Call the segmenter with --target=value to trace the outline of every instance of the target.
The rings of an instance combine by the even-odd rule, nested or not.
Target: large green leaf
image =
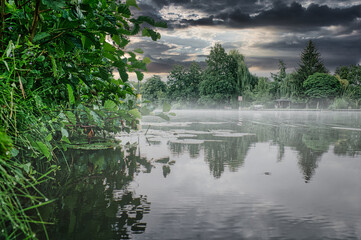
[[[68,111],[66,112],[65,113],[66,117],[68,118],[70,123],[74,125],[76,125],[76,116],[74,115],[75,114],[69,111]]]
[[[116,103],[110,100],[106,100],[104,104],[104,108],[107,110],[111,111],[115,111],[117,110],[117,106]]]
[[[116,61],[118,60],[114,54],[113,53],[105,52],[103,54],[104,58],[105,57],[109,59],[109,60]]]
[[[138,109],[134,108],[136,109],[129,110],[128,113],[132,115],[133,117],[137,118],[141,118],[141,114]]]
[[[117,45],[121,45],[121,43],[120,36],[116,34],[117,35],[113,35],[112,38],[112,39]]]
[[[152,40],[155,41],[161,38],[161,35],[153,30],[148,28],[144,28],[142,32],[143,37],[144,36],[151,37]]]
[[[132,15],[131,14],[131,13],[128,6],[124,4],[119,4],[118,9],[118,13],[128,16]]]
[[[105,42],[103,46],[104,51],[111,52],[111,53],[115,52],[116,48],[107,42]]]
[[[94,122],[98,127],[102,128],[104,127],[104,123],[97,113],[96,113],[93,111],[89,111],[89,113],[94,121]]]
[[[63,137],[66,136],[64,137],[69,137],[69,133],[68,132],[65,128],[61,128],[61,132]]]
[[[33,42],[37,42],[41,40],[50,36],[51,35],[47,32],[39,32],[41,33],[37,33],[34,38],[33,41]]]
[[[48,147],[43,142],[37,141],[36,144],[37,144],[37,148],[43,155],[49,159],[50,159],[51,154]]]
[[[68,95],[69,99],[69,103],[71,104],[75,104],[75,100],[72,87],[70,86],[72,85],[67,84]]]
[[[151,62],[151,59],[148,57],[146,57],[143,59],[143,63],[148,64],[152,63]]]
[[[68,137],[64,136],[62,136],[61,141],[65,142],[69,144],[71,144],[70,139],[69,141]]]
[[[144,74],[141,72],[136,70],[135,72],[137,76],[137,79],[140,81],[144,79]]]

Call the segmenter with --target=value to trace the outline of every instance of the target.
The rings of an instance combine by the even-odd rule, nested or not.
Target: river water
[[[148,116],[142,120],[142,130],[131,134],[123,134],[115,137],[122,141],[120,148],[94,151],[69,151],[66,156],[72,173],[57,176],[57,186],[47,190],[59,201],[44,209],[44,218],[54,222],[48,229],[50,239],[242,239],[361,239],[361,112],[251,111],[176,111],[177,115],[168,122]]]

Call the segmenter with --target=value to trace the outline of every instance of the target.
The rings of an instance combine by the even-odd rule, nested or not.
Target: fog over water
[[[122,149],[123,153],[111,150],[89,154],[76,153],[75,158],[94,163],[96,172],[102,170],[102,175],[81,186],[87,191],[68,190],[64,192],[64,199],[72,197],[72,201],[64,201],[60,213],[66,220],[70,212],[77,223],[70,228],[66,221],[53,234],[68,240],[75,236],[79,239],[120,239],[341,239],[361,239],[361,112],[287,111],[262,111],[178,110],[169,122],[153,117],[145,117],[142,121],[142,130],[131,134],[123,134],[117,137],[122,140],[122,144],[130,143]],[[59,234],[69,230],[69,236]],[[95,230],[96,223],[102,227]]]

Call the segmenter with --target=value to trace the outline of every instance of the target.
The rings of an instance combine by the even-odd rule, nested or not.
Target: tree
[[[285,85],[284,82],[286,78],[286,68],[285,63],[281,60],[279,60],[279,72],[276,74],[271,73],[271,77],[272,77],[274,81],[273,80],[272,86],[270,91],[275,98],[279,98],[284,96],[281,93],[281,88],[282,84]]]
[[[307,78],[307,79],[303,84],[303,86],[305,90],[305,95],[310,99],[316,100],[317,102],[321,101],[325,102],[325,100],[330,99],[337,97],[340,93],[342,88],[341,84],[337,78],[331,75],[323,73],[315,73]]]
[[[352,65],[348,66],[341,66],[336,69],[335,74],[339,75],[341,79],[345,79],[346,80],[352,85],[356,85],[361,86],[361,65]]]
[[[335,72],[335,76],[340,80],[343,85],[343,98],[347,99],[347,101],[355,102],[355,106],[357,109],[361,100],[361,65],[351,65],[349,66],[341,66],[337,68]]]
[[[257,78],[255,77],[250,73],[248,68],[245,62],[245,57],[236,50],[232,50],[229,52],[229,56],[230,56],[235,60],[237,64],[236,75],[236,91],[237,95],[244,95],[245,91],[248,89],[253,89],[257,83]]]
[[[199,88],[201,96],[200,103],[208,103],[213,102],[214,104],[219,103],[229,103],[232,98],[236,99],[237,93],[237,89],[239,89],[237,86],[237,68],[238,68],[236,60],[225,52],[224,48],[220,44],[216,44],[211,50],[209,54],[206,59],[207,67],[204,72],[202,81]]]
[[[270,93],[271,87],[271,83],[268,78],[262,77],[261,76],[258,80],[258,83],[255,88],[255,97],[257,101],[264,102],[268,102],[271,100],[272,96]]]
[[[160,76],[156,75],[155,75],[150,78],[146,80],[142,87],[142,92],[144,96],[145,99],[155,102],[157,102],[163,98],[164,98],[167,91],[167,87],[166,83],[162,81]]]
[[[316,73],[328,73],[328,71],[322,62],[320,53],[318,51],[312,41],[313,40],[310,40],[307,45],[306,47],[301,54],[301,61],[297,70],[296,88],[297,92],[298,95],[302,95],[304,90],[303,86],[303,82],[310,76]]]
[[[199,85],[202,80],[202,70],[198,63],[192,63],[189,68],[187,78],[187,83],[188,87],[186,89],[187,97],[187,101],[193,103],[197,102],[200,96],[199,89]]]
[[[168,96],[171,101],[181,101],[185,103],[193,103],[197,101],[199,97],[199,84],[201,81],[202,71],[200,67],[197,63],[192,63],[188,69],[184,67],[179,65],[175,65],[172,70],[168,76],[167,87],[168,85]]]
[[[297,84],[297,74],[296,72],[292,72],[294,73],[287,74],[280,84],[279,88],[280,94],[281,97],[292,98],[296,94]]]

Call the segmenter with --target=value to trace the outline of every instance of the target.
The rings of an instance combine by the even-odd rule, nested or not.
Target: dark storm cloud
[[[185,0],[153,0],[151,6],[149,1],[143,2],[141,6],[145,12],[153,15],[162,8],[173,5],[176,6],[182,6],[184,9],[200,11],[209,16],[198,19],[180,19],[169,21],[169,25],[177,27],[179,22],[182,23],[181,27],[193,25],[221,25],[241,28],[263,26],[270,26],[295,27],[304,28],[336,25],[340,24],[342,25],[351,23],[356,19],[361,17],[361,4],[351,6],[352,1],[321,1],[322,5],[312,3],[307,7],[303,7],[302,1],[297,2],[279,1],[266,1],[248,0],[244,1],[232,0],[223,1],[215,0],[201,0],[197,1]],[[327,2],[331,3],[332,7],[326,5]],[[145,8],[151,8],[150,12]]]
[[[254,39],[251,48],[268,51],[272,50],[274,56],[246,56],[246,61],[249,66],[258,69],[268,70],[277,69],[278,60],[282,59],[290,69],[298,66],[300,54],[310,38],[314,41],[324,60],[325,65],[332,71],[338,66],[342,65],[357,64],[361,61],[361,2],[349,0],[319,0],[316,4],[308,0],[222,0],[138,0],[142,15],[149,15],[158,21],[163,20],[167,21],[169,27],[160,42],[155,43],[150,41],[135,43],[136,47],[142,48],[148,56],[152,56],[153,63],[149,66],[149,72],[168,72],[174,64],[189,65],[191,57],[198,53],[197,59],[205,59],[198,56],[204,54],[198,49],[208,49],[214,41],[211,37],[207,40],[196,38],[185,39],[183,35],[178,38],[177,30],[195,26],[201,31],[212,33],[212,27],[224,28],[230,31],[236,31],[244,29],[272,29],[278,32],[279,36],[269,41],[262,41],[265,39]],[[243,38],[235,40],[219,38],[225,49],[237,49],[246,44]]]
[[[337,67],[341,65],[349,65],[353,64],[358,63],[361,57],[361,47],[360,40],[361,42],[360,34],[356,34],[352,36],[340,37],[336,38],[328,37],[313,39],[314,44],[320,53],[323,60],[325,64],[329,69],[333,71]],[[299,60],[295,61],[295,59],[299,59],[301,53],[305,47],[307,43],[308,39],[297,41],[289,39],[284,39],[286,40],[264,44],[260,44],[256,46],[263,49],[272,49],[276,52],[283,52],[296,53],[293,58],[287,58],[287,62],[292,63],[288,65],[291,67],[293,66],[296,67]]]
[[[311,29],[319,27],[335,25],[344,25],[353,23],[356,19],[361,17],[361,5],[353,6],[346,8],[331,8],[325,5],[312,4],[306,8],[298,3],[294,2],[290,5],[286,5],[282,3],[275,3],[272,9],[262,11],[253,16],[251,14],[245,13],[243,9],[239,8],[234,9],[228,12],[224,12],[217,15],[212,15],[206,18],[195,20],[182,19],[181,22],[190,25],[221,25],[238,28],[260,27],[269,26],[291,28],[297,31],[311,30]]]
[[[142,49],[145,53],[146,56],[151,56],[154,58],[159,58],[162,56],[167,54],[167,50],[168,51],[175,48],[175,46],[171,46],[170,44],[160,43],[162,42],[156,42],[148,40],[144,40],[139,42],[129,44],[128,46],[129,50],[133,50],[138,48]]]
[[[148,72],[155,73],[160,73],[172,71],[171,70],[174,65],[181,65],[187,67],[193,62],[188,60],[189,56],[186,54],[171,54],[168,52],[177,48],[175,47],[161,42],[147,41],[142,41],[131,44],[128,45],[129,50],[133,50],[137,48],[141,49],[145,52],[144,57],[149,57],[152,62],[147,66]],[[199,40],[194,42],[190,44],[196,47],[202,47],[207,46]],[[180,38],[179,40],[174,39],[175,42],[171,44],[181,44],[185,45]],[[168,41],[173,39],[169,37]]]
[[[277,5],[272,9],[267,11],[262,12],[258,15],[245,23],[250,23],[250,25],[263,26],[283,26],[295,28],[296,27],[306,28],[311,27],[316,27],[336,25],[342,25],[347,24],[353,22],[356,18],[361,17],[361,5],[351,7],[342,9],[332,9],[325,5],[321,6],[316,4],[312,4],[307,8],[302,7],[299,3],[294,2],[289,6],[281,4]],[[236,18],[231,18],[235,23],[239,20]],[[239,23],[242,24],[241,20]]]
[[[159,73],[170,72],[172,69],[174,65],[180,65],[185,67],[189,67],[193,62],[194,61],[183,61],[175,60],[172,58],[165,58],[163,59],[158,59],[154,60],[147,66],[148,70],[148,72],[155,73]],[[198,63],[201,67],[205,67],[205,62],[200,62],[202,63]]]
[[[279,60],[285,61],[283,62],[286,63],[286,68],[291,69],[297,68],[299,60],[298,56],[287,57],[280,55],[279,56],[265,57],[246,57],[245,60],[246,63],[249,68],[256,67],[261,69],[270,71],[276,69],[278,69],[278,66]]]

